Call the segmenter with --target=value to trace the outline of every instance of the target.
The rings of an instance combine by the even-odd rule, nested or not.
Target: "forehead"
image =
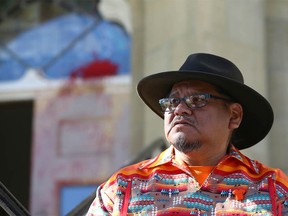
[[[170,94],[175,94],[183,92],[192,92],[190,91],[201,92],[208,91],[208,93],[211,93],[216,91],[216,87],[213,85],[209,83],[203,81],[195,80],[188,80],[186,81],[182,81],[174,84],[171,90]]]

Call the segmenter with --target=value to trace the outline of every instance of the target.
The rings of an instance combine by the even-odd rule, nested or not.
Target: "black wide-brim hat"
[[[237,102],[241,104],[243,108],[243,118],[239,128],[234,132],[232,142],[234,146],[241,150],[252,146],[256,144],[266,136],[272,127],[274,116],[272,108],[268,101],[261,95],[253,89],[244,84],[244,80],[241,72],[232,62],[219,56],[205,53],[198,53],[190,55],[178,71],[163,72],[150,75],[140,80],[137,86],[137,90],[140,97],[144,102],[149,107],[158,115],[162,118],[164,118],[163,112],[159,104],[159,99],[167,97],[171,90],[173,84],[186,80],[199,80],[207,82],[221,88],[231,97]]]

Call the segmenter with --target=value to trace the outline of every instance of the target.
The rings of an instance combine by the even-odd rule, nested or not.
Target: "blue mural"
[[[71,13],[70,14],[58,17],[19,35],[7,44],[0,46],[0,81],[10,81],[20,79],[29,68],[35,68],[43,71],[43,76],[49,79],[61,79],[73,77],[78,77],[87,78],[101,76],[126,74],[130,72],[131,50],[131,39],[123,27],[117,24],[87,15]]]

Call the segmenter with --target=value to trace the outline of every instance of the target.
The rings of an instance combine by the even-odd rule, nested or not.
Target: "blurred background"
[[[33,215],[65,215],[72,210],[88,196],[115,171],[123,166],[141,159],[151,157],[167,145],[163,137],[163,121],[147,108],[138,97],[136,91],[136,84],[142,77],[154,73],[178,69],[189,54],[197,52],[207,52],[226,57],[235,63],[244,75],[245,83],[265,96],[271,103],[275,113],[274,125],[268,136],[256,146],[242,151],[247,155],[272,167],[278,167],[288,173],[287,155],[288,151],[288,88],[286,83],[288,79],[288,0],[254,0],[249,2],[240,0],[136,0],[0,0],[0,128],[1,150],[0,163],[1,169],[0,180]]]

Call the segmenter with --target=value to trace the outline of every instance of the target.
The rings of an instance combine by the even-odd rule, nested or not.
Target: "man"
[[[268,101],[253,89],[245,85],[240,71],[233,63],[228,60],[218,56],[202,53],[197,53],[189,56],[179,71],[165,72],[151,75],[141,80],[137,87],[138,93],[142,100],[158,115],[164,119],[164,128],[166,139],[172,145],[155,158],[126,167],[117,172],[105,183],[100,186],[97,191],[97,196],[90,208],[88,215],[213,215],[288,215],[288,178],[281,170],[268,167],[243,155],[239,150],[253,146],[264,138],[271,128],[273,121],[273,111]]]

